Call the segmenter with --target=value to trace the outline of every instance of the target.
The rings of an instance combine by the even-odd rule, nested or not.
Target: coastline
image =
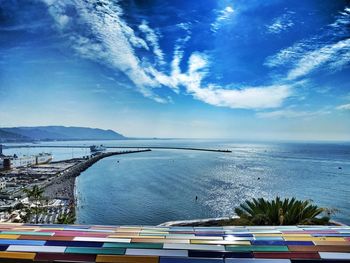
[[[44,191],[44,196],[49,199],[65,199],[69,201],[69,205],[75,212],[76,204],[76,198],[75,191],[76,187],[75,185],[76,177],[80,175],[84,171],[100,160],[112,156],[117,155],[135,153],[152,151],[149,149],[140,149],[142,150],[123,151],[103,153],[92,157],[88,159],[76,159],[77,163],[72,167],[60,173],[53,179],[47,184],[43,187]],[[69,161],[75,161],[73,159]]]

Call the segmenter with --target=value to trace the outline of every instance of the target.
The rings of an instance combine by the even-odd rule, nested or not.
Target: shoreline
[[[44,196],[49,199],[64,199],[69,200],[70,205],[76,213],[76,196],[75,191],[76,187],[75,183],[78,176],[97,162],[102,159],[113,156],[118,155],[134,153],[147,152],[152,150],[148,149],[143,149],[141,150],[129,151],[111,152],[107,153],[103,153],[85,160],[78,162],[72,167],[60,173],[57,177],[53,179],[47,184],[43,186],[44,192]]]

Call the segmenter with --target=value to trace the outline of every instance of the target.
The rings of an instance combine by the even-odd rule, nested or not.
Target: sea
[[[169,221],[234,216],[234,209],[246,200],[260,197],[271,199],[277,196],[289,198],[293,197],[310,200],[316,205],[336,210],[331,219],[350,225],[350,143],[282,142],[248,142],[229,140],[159,140],[86,141],[62,142],[52,142],[40,143],[47,145],[77,145],[88,146],[94,144],[98,145],[128,147],[126,146],[149,147],[154,146],[189,147],[231,150],[232,153],[179,150],[153,149],[149,152],[135,153],[110,157],[100,160],[76,178],[77,220],[78,224],[145,225],[156,225]],[[56,161],[89,155],[89,150],[85,148],[14,148],[4,150],[4,154],[29,154],[43,152],[52,152]]]

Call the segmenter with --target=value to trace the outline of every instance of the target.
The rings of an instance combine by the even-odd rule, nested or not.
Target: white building
[[[2,180],[0,180],[0,190],[4,190],[6,187],[6,182]]]

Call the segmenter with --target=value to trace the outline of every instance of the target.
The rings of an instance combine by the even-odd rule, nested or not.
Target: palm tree
[[[321,225],[329,223],[330,217],[326,216],[320,217],[321,214],[329,211],[325,208],[321,208],[315,205],[312,205],[310,200],[301,201],[294,198],[287,198],[283,200],[279,197],[274,198],[276,199],[270,201],[263,198],[255,199],[254,197],[252,201],[247,200],[237,208],[236,207],[235,212],[241,219],[254,225],[279,225],[316,224]]]
[[[33,211],[35,217],[35,221],[36,225],[38,222],[38,218],[39,214],[43,209],[42,200],[43,202],[43,196],[44,190],[35,185],[32,189],[27,189],[27,188],[23,190],[26,194],[29,199],[33,201],[34,204]]]

